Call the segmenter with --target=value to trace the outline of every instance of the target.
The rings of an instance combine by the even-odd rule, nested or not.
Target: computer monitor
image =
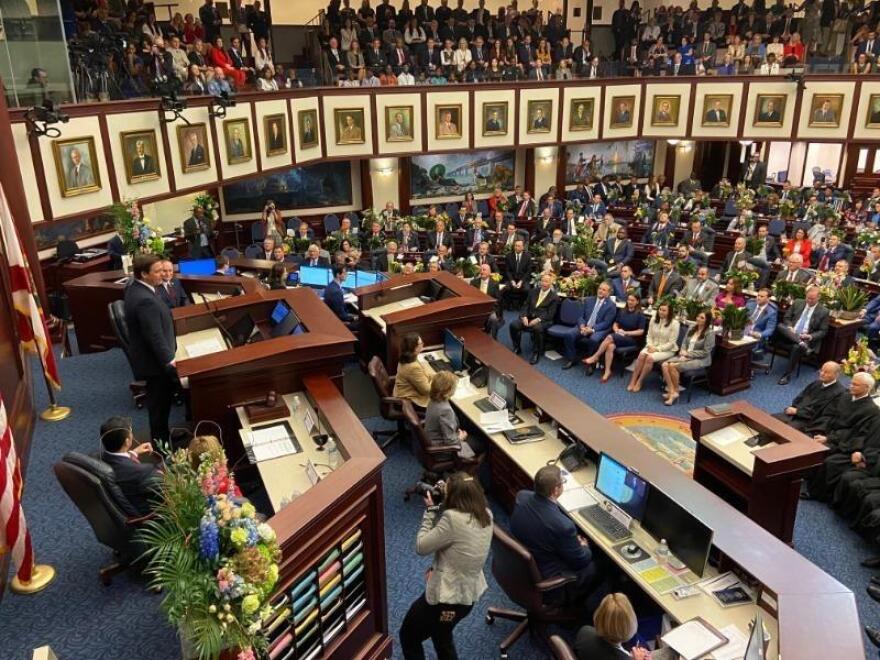
[[[755,619],[747,644],[744,660],[764,660],[766,657],[764,639],[764,628],[762,614],[758,612]]]
[[[241,346],[247,343],[254,331],[256,325],[250,314],[245,314],[235,323],[228,327],[228,332],[232,339],[233,347]]]
[[[379,278],[379,273],[372,271],[356,270],[357,280],[357,287],[369,286],[375,284],[380,281]]]
[[[464,367],[464,343],[462,339],[458,337],[449,329],[444,329],[444,353],[446,358],[452,366],[453,371],[462,371]]]
[[[271,318],[273,324],[270,333],[271,337],[281,337],[292,334],[301,334],[295,331],[302,326],[295,312],[283,301],[279,301],[272,313]],[[280,317],[280,321],[276,322],[274,321],[277,311]],[[280,305],[284,307],[279,309]]]
[[[270,315],[270,321],[273,326],[277,326],[278,324],[282,323],[291,311],[291,309],[285,301],[281,300],[277,302]]]
[[[181,260],[178,265],[180,275],[213,275],[216,269],[216,263],[214,258],[208,259]]]
[[[354,270],[348,270],[346,277],[342,285],[342,289],[352,289],[357,288],[358,284],[358,271]]]
[[[330,283],[331,277],[331,271],[329,268],[306,266],[299,267],[299,282],[304,286],[326,287]]]
[[[648,483],[634,472],[614,459],[604,452],[600,454],[595,480],[595,489],[636,520],[641,520],[645,510],[646,500],[650,488]]]
[[[703,575],[712,543],[713,531],[654,485],[649,491],[641,524],[642,528],[657,540],[665,539],[672,554],[699,576]]]
[[[494,393],[505,400],[508,412],[516,412],[516,384],[512,377],[501,373],[497,369],[490,367],[488,375],[487,388],[490,395]]]

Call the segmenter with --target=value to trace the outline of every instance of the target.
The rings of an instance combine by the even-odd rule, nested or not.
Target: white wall
[[[389,200],[394,204],[394,208],[400,208],[399,185],[399,179],[402,174],[400,168],[400,160],[396,158],[375,158],[370,161],[370,176],[372,192],[373,208],[382,209]]]
[[[546,193],[550,186],[556,185],[559,152],[557,147],[539,147],[535,149],[534,160],[535,165],[534,180],[534,190],[530,191],[535,199]]]
[[[673,181],[675,187],[678,183],[688,178],[693,169],[694,164],[695,146],[693,142],[683,142],[675,146],[675,163]],[[673,148],[670,144],[667,148]]]

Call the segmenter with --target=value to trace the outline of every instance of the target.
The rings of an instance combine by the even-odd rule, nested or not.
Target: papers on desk
[[[294,442],[290,433],[290,427],[286,424],[274,424],[274,425],[248,431],[243,429],[241,432],[244,445],[251,463],[256,463],[298,453],[300,449]]]
[[[352,305],[357,305],[358,299],[357,295],[349,292],[344,294],[343,299],[345,303]]]
[[[665,634],[661,640],[687,660],[695,660],[727,644],[728,639],[702,619],[698,617],[681,625]]]
[[[481,412],[479,424],[483,431],[490,434],[497,433],[515,428],[510,422],[507,409],[488,412]]]
[[[401,308],[406,309],[422,305],[422,301],[417,298],[411,298],[409,299],[405,299],[398,302],[398,306]]]
[[[215,337],[207,339],[193,342],[188,344],[185,348],[188,357],[193,358],[226,350],[226,347],[222,341]]]
[[[751,437],[753,433],[745,424],[738,422],[703,436],[703,438],[718,446],[722,447],[739,442],[743,442]]]
[[[754,598],[752,593],[733,572],[729,571],[714,578],[699,584],[700,588],[714,599],[720,606],[725,608],[753,603]]]
[[[715,660],[742,660],[746,654],[748,642],[748,637],[742,632],[733,623],[720,629],[719,633],[728,639],[728,642],[723,646],[713,651],[711,656]]]
[[[597,502],[593,495],[584,487],[573,487],[563,491],[562,495],[558,499],[558,504],[562,506],[567,512],[571,512],[596,504]]]

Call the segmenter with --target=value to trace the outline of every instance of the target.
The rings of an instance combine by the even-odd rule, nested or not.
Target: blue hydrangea
[[[214,518],[210,513],[206,513],[200,522],[199,551],[202,558],[211,561],[218,559],[220,549],[219,538],[219,529]]]

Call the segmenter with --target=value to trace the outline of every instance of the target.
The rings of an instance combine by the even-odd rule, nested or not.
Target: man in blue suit
[[[577,326],[573,327],[563,336],[565,363],[562,369],[569,369],[575,366],[577,358],[577,344],[582,341],[586,344],[588,353],[592,354],[610,331],[617,313],[617,307],[610,299],[611,287],[606,281],[599,285],[596,296],[588,298],[585,305],[583,314]]]
[[[626,265],[633,259],[635,250],[631,240],[628,238],[627,229],[621,226],[617,231],[615,236],[605,241],[604,248],[604,257],[608,272],[613,274]]]
[[[357,317],[349,313],[346,308],[344,300],[344,293],[341,286],[347,276],[347,270],[345,266],[335,265],[332,268],[333,279],[324,290],[323,300],[341,321],[347,325],[350,330],[357,329],[358,321]]]
[[[773,335],[776,329],[778,317],[777,309],[770,301],[771,291],[767,288],[760,288],[757,293],[755,299],[748,301],[746,307],[748,314],[749,335],[758,341],[753,349],[753,353],[757,356],[763,355],[766,344]]]
[[[866,325],[866,330],[869,340],[876,341],[880,336],[880,296],[875,296],[862,311],[861,315]]]
[[[619,276],[609,280],[612,288],[612,294],[617,301],[625,301],[629,291],[634,288],[640,294],[640,282],[634,278],[632,270],[629,265],[621,265]]]
[[[606,207],[600,194],[597,193],[593,195],[592,203],[584,209],[585,213],[591,217],[596,218],[602,218],[606,212]]]
[[[511,534],[530,551],[543,578],[548,579],[566,574],[576,576],[576,580],[557,590],[546,592],[545,601],[553,603],[561,602],[582,605],[595,590],[600,578],[586,539],[580,536],[574,523],[557,502],[564,489],[561,469],[555,465],[549,465],[539,469],[534,478],[535,491],[520,491],[516,497],[516,504],[510,520]]]
[[[833,270],[837,262],[847,258],[848,252],[845,246],[841,244],[839,236],[832,234],[828,237],[826,247],[816,252],[816,259],[817,269],[821,271]]]

